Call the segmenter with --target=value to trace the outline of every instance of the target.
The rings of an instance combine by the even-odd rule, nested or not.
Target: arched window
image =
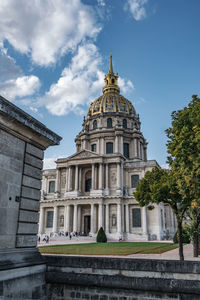
[[[61,215],[59,221],[59,225],[60,227],[64,227],[64,215]]]
[[[112,142],[108,142],[107,144],[106,142],[106,154],[110,154],[113,153],[113,143]]]
[[[91,182],[92,184],[91,175],[91,171],[87,171],[89,172],[86,172],[85,177],[85,192],[90,192],[91,188]]]
[[[123,152],[125,153],[123,153],[126,158],[129,158],[129,144],[128,143],[124,143],[123,146]]]
[[[133,209],[132,210],[132,227],[135,228],[141,227],[141,209],[139,208],[135,208]]]
[[[112,84],[114,84],[114,79],[112,79]]]
[[[54,193],[55,191],[55,181],[50,181],[49,184],[49,193]]]
[[[54,212],[52,211],[47,211],[46,226],[48,228],[52,228],[53,226],[53,216]]]
[[[125,119],[123,119],[123,128],[126,129],[127,129],[127,120]]]
[[[112,118],[108,118],[107,121],[107,128],[112,128]]]
[[[97,129],[97,120],[94,120],[93,123],[93,129]]]
[[[139,181],[139,175],[131,175],[131,186],[132,188],[136,188]]]

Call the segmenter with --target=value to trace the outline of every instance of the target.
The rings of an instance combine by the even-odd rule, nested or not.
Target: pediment
[[[68,156],[68,160],[74,159],[72,160],[87,158],[97,158],[101,156],[91,151],[87,150],[81,150],[80,152],[76,153],[69,157]]]

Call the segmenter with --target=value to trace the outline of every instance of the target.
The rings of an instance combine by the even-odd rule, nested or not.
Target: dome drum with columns
[[[39,226],[39,233],[43,234],[61,232],[78,232],[82,234],[89,234],[94,237],[101,225],[109,238],[118,240],[120,236],[128,240],[137,240],[160,239],[172,236],[176,229],[175,218],[170,208],[161,204],[155,207],[154,211],[147,211],[146,207],[140,208],[133,196],[138,180],[144,176],[145,172],[158,165],[155,160],[147,160],[147,143],[140,129],[139,116],[136,112],[131,102],[121,95],[117,81],[119,76],[113,72],[112,59],[111,55],[109,71],[105,78],[105,85],[103,89],[103,95],[92,102],[82,125],[82,131],[75,137],[76,153],[69,157],[56,160],[56,169],[43,171],[41,207]]]

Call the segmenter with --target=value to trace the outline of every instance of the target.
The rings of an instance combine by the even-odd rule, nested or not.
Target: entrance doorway
[[[90,215],[88,216],[84,216],[84,232],[85,234],[89,234],[90,230],[90,224],[91,216]]]

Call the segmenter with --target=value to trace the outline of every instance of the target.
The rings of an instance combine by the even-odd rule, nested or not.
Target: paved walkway
[[[72,237],[71,241],[68,237],[60,236],[62,237],[57,237],[51,238],[49,242],[47,243],[46,243],[42,241],[37,245],[40,246],[55,245],[66,244],[87,243],[91,243],[96,242],[96,239],[92,237]],[[179,249],[177,248],[172,250],[171,250],[161,254],[134,254],[126,256],[124,257],[133,258],[156,259],[171,260],[179,260]],[[184,246],[184,256],[185,260],[196,261],[200,261],[200,255],[198,258],[194,258],[193,255],[193,248],[192,244],[188,244]],[[164,242],[172,242],[170,241],[161,241]],[[111,242],[113,241],[108,241]]]

